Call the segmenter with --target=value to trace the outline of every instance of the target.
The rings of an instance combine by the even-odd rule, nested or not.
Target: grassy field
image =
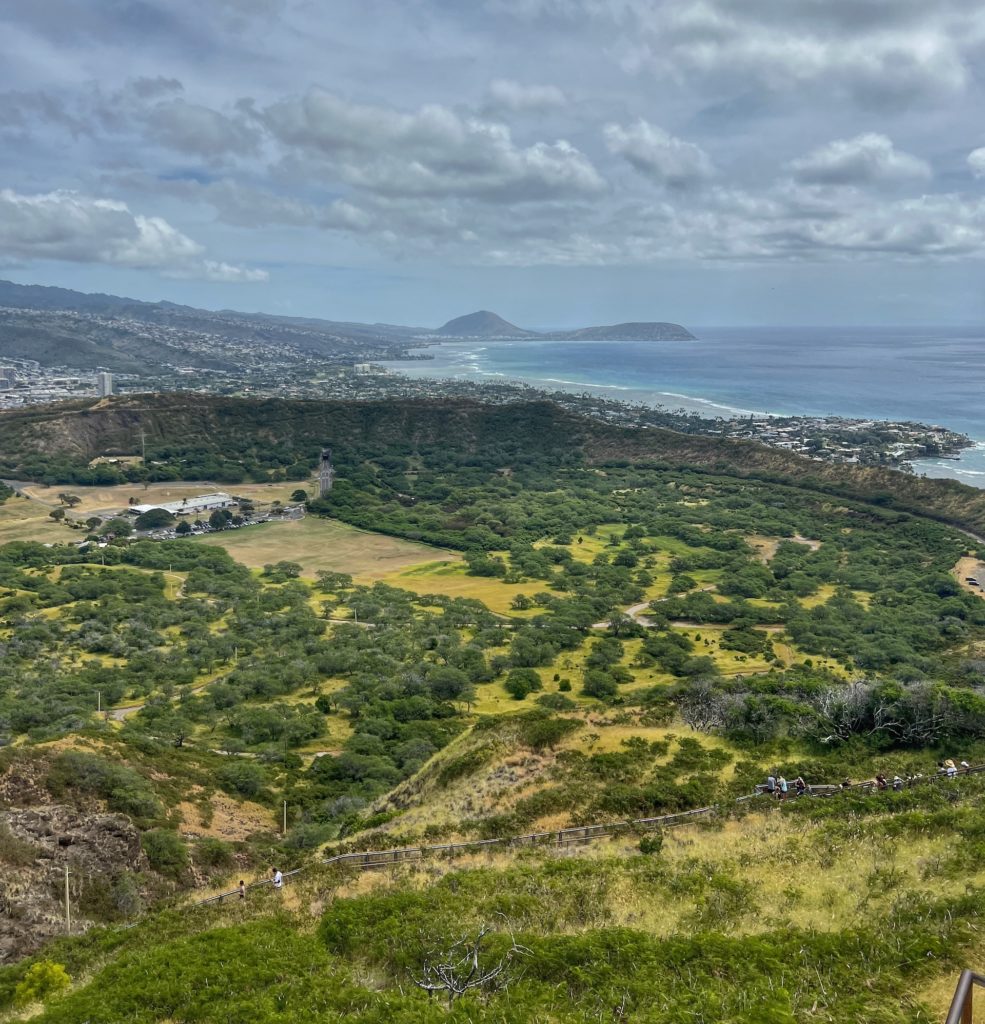
[[[390,585],[420,594],[441,594],[453,597],[469,598],[481,601],[493,612],[520,617],[529,617],[538,613],[541,609],[532,609],[525,612],[514,612],[509,605],[519,593],[531,597],[536,593],[548,589],[545,582],[538,580],[517,584],[507,584],[496,578],[467,575],[465,565],[446,559],[422,564],[389,574],[384,581]]]
[[[268,523],[196,538],[192,541],[226,549],[231,556],[251,568],[261,568],[265,565],[285,560],[301,563],[304,576],[312,577],[320,570],[349,573],[362,583],[383,579],[390,583],[395,572],[399,577],[399,570],[438,557],[444,560],[443,564],[453,564],[459,557],[457,553],[358,529],[336,521],[309,516],[300,520]]]
[[[16,541],[35,541],[43,543],[67,542],[72,539],[80,539],[81,535],[63,525],[55,523],[48,515],[52,507],[36,501],[23,499],[15,496],[10,498],[0,506],[0,544]]]

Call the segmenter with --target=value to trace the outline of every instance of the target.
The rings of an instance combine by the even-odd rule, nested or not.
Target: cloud
[[[661,184],[676,188],[686,188],[711,178],[715,170],[707,154],[698,146],[675,137],[642,118],[633,124],[624,126],[613,123],[605,126],[604,135],[609,151],[621,156],[642,174]]]
[[[967,163],[975,177],[985,177],[985,147],[975,149],[967,156]]]
[[[251,277],[255,272],[201,259],[203,247],[161,218],[132,213],[127,204],[116,200],[95,198],[68,191],[29,195],[3,188],[0,192],[0,248],[9,255],[28,260],[56,260],[85,263],[98,263],[135,268],[153,268],[189,276],[204,276],[214,280],[262,280],[266,277]]]
[[[265,270],[232,265],[225,262],[210,260],[203,260],[202,265],[205,279],[218,282],[239,283],[250,283],[267,282],[270,274]]]
[[[539,111],[562,107],[567,104],[566,96],[560,88],[552,85],[523,85],[510,79],[496,79],[489,86],[490,107],[514,112]]]
[[[587,23],[595,36],[604,36],[611,52],[620,54],[623,66],[630,71],[645,69],[667,79],[714,83],[724,92],[756,87],[788,97],[789,91],[828,91],[866,106],[903,108],[911,102],[961,94],[974,81],[974,65],[985,36],[985,10],[977,0],[942,0],[932,5],[912,0],[716,0],[681,3],[670,0],[489,0],[498,13],[547,25],[564,24],[569,30]]]
[[[182,99],[174,99],[153,105],[143,115],[153,140],[179,152],[197,155],[212,159],[229,154],[247,154],[257,151],[260,137],[256,129],[239,118],[232,118],[202,105],[189,103]]]
[[[602,192],[606,184],[586,156],[565,140],[517,146],[507,126],[460,115],[441,105],[425,105],[412,113],[353,103],[316,87],[303,96],[274,103],[259,114],[262,124],[288,152],[287,166],[302,174],[324,168],[346,183],[371,192],[393,196],[468,196],[485,201],[520,202]]]
[[[850,139],[835,140],[790,163],[790,167],[798,180],[811,184],[856,186],[903,182],[914,179],[927,179],[931,177],[931,169],[926,162],[910,154],[898,150],[887,136],[875,133],[865,133]]]

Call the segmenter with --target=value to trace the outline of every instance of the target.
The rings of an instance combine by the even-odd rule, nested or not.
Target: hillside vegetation
[[[47,1022],[359,1020],[625,1022],[930,1022],[956,970],[981,956],[981,786],[977,776],[861,796],[733,804],[773,772],[814,783],[934,774],[943,758],[985,762],[985,600],[954,577],[977,543],[940,519],[977,529],[984,499],[967,488],[827,467],[756,447],[654,431],[625,431],[569,416],[548,404],[246,402],[172,394],[4,416],[6,475],[58,484],[177,479],[306,480],[323,443],[334,445],[338,475],[332,494],[309,503],[303,531],[278,522],[194,541],[15,542],[0,546],[0,802],[4,806],[0,1006]],[[726,811],[706,824],[564,852],[535,848],[401,866],[361,877],[316,866],[328,852],[497,837],[664,814],[716,803]],[[454,1000],[419,988],[488,928],[475,957],[494,978]],[[269,875],[272,866],[306,868],[285,890],[181,914],[176,903]],[[58,880],[67,865],[81,933],[59,940]],[[352,573],[332,568],[315,548],[353,534],[367,538],[346,551]],[[373,558],[393,536],[421,558],[374,572]],[[137,430],[147,432],[148,459],[90,465],[99,455],[130,454]],[[5,515],[30,504],[3,492]],[[99,860],[108,834],[116,855]],[[85,535],[60,525],[64,541]]]
[[[797,486],[936,518],[977,533],[985,533],[985,492],[950,481],[910,477],[896,471],[822,463],[752,443],[652,429],[643,431],[615,427],[578,417],[545,402],[491,406],[463,401],[342,402],[240,399],[168,392],[0,412],[0,432],[4,440],[0,469],[3,476],[59,483],[110,483],[128,480],[213,479],[234,483],[244,480],[305,479],[325,444],[335,445],[342,468],[355,470],[367,458],[385,452],[400,457],[444,458],[480,455],[479,464],[504,469],[514,464],[541,463],[549,467],[626,465],[695,469]],[[149,467],[88,466],[95,456],[140,453],[140,430],[146,433]]]

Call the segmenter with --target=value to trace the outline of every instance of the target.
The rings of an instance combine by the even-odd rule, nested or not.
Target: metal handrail
[[[495,845],[518,846],[529,844],[549,844],[561,847],[608,837],[616,832],[635,829],[656,829],[673,827],[719,811],[720,804],[653,817],[573,827],[548,832],[439,845],[393,848],[387,850],[365,851],[337,854],[318,862],[321,866],[349,864],[357,869],[379,867],[412,860],[421,860],[432,854],[447,854],[486,849]],[[950,778],[945,772],[939,772],[905,780],[905,789],[924,783],[943,781]],[[191,907],[223,902],[241,895],[239,889],[235,889],[194,902]],[[868,792],[875,788],[874,781],[866,780],[847,787],[837,787],[827,798],[855,790]],[[956,769],[955,775],[971,775],[985,772],[985,763]],[[272,886],[272,879],[267,878],[247,885],[246,890]],[[305,870],[306,865],[282,874],[285,880]],[[757,793],[734,800],[736,805],[766,793]],[[967,1020],[955,1018],[956,1024],[969,1024]],[[979,983],[985,985],[985,977]]]
[[[985,977],[968,969],[963,969],[959,978],[946,1020],[944,1024],[973,1024],[973,993],[975,984],[985,988]]]

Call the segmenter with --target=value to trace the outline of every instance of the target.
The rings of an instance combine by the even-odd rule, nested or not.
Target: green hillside
[[[95,471],[131,481],[177,479],[307,481],[321,444],[332,443],[339,475],[331,495],[308,503],[308,519],[209,533],[207,542],[100,539],[51,520],[48,542],[0,545],[0,802],[1,806],[0,1012],[47,1021],[291,1021],[295,1020],[924,1022],[938,1019],[958,966],[981,963],[982,790],[978,775],[862,795],[735,803],[773,772],[815,783],[934,775],[942,759],[985,763],[985,599],[964,583],[963,567],[981,557],[974,540],[941,520],[977,528],[983,498],[967,488],[815,464],[752,446],[665,433],[623,431],[570,416],[548,404],[256,402],[177,395],[145,396],[4,415],[5,475],[83,488]],[[713,804],[722,810],[704,821],[654,834],[628,830],[593,846],[502,847],[361,873],[318,865],[328,853],[498,838],[672,813]],[[423,991],[484,929],[476,975],[495,974],[457,999]],[[254,887],[245,899],[194,909],[195,899],[269,877],[272,867],[305,869],[278,893]],[[148,459],[89,468],[94,457],[123,453],[143,429]],[[69,868],[74,934],[62,938],[63,869]],[[4,493],[4,516],[38,515],[33,503]]]

